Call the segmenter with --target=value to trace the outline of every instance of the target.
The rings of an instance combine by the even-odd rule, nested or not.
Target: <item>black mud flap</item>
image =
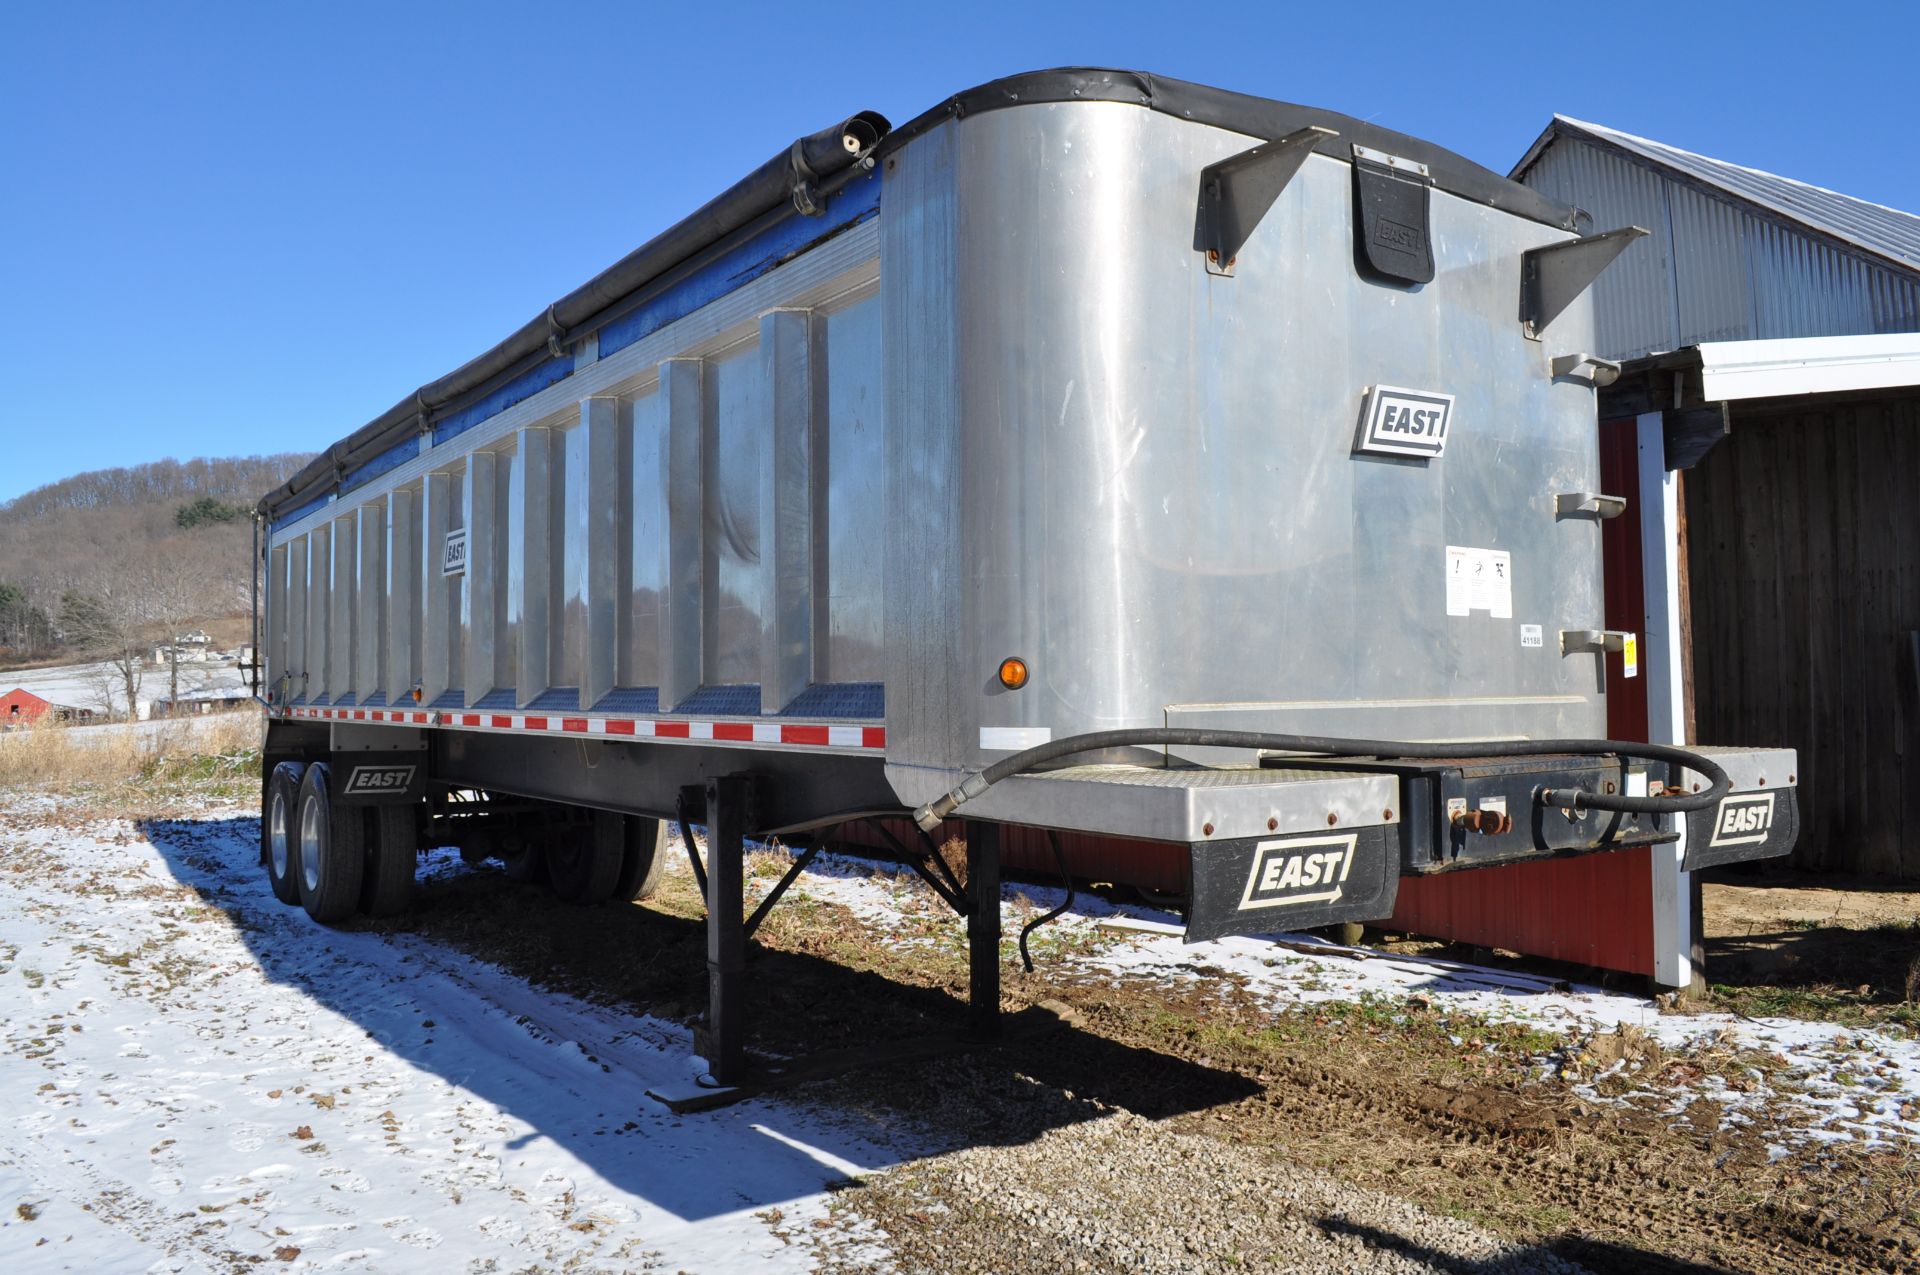
[[[1799,829],[1796,788],[1781,788],[1730,794],[1715,807],[1687,815],[1687,844],[1681,868],[1689,872],[1717,865],[1779,857],[1790,853],[1796,842]]]
[[[426,751],[338,752],[331,759],[337,789],[331,796],[335,803],[345,805],[376,805],[410,803],[424,800],[426,793]]]
[[[1431,179],[1418,164],[1355,147],[1352,165],[1356,222],[1356,263],[1363,274],[1395,284],[1412,285],[1430,283],[1435,276],[1430,226]]]
[[[1384,918],[1393,914],[1401,864],[1396,828],[1380,825],[1346,832],[1197,843],[1191,846],[1191,908],[1185,936],[1189,943],[1237,934],[1257,934]]]

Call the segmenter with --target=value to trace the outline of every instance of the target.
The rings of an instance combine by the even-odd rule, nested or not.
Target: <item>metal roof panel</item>
[[[1880,257],[1913,272],[1920,273],[1920,216],[1786,177],[1708,157],[1608,127],[1558,114],[1511,172],[1516,181],[1532,166],[1557,134],[1575,136],[1625,151],[1679,176],[1697,181],[1831,238]]]

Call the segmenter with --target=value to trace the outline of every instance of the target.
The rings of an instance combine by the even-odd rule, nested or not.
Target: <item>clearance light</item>
[[[1008,689],[1017,690],[1026,685],[1029,679],[1029,671],[1024,661],[1016,657],[1009,657],[1001,662],[998,671],[998,677],[1001,684]]]

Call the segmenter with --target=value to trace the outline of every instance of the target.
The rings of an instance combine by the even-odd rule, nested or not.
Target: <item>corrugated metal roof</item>
[[[1697,154],[1625,132],[1558,114],[1510,173],[1515,181],[1538,160],[1555,136],[1569,135],[1621,150],[1685,178],[1692,179],[1916,273],[1920,273],[1920,216],[1778,175]]]

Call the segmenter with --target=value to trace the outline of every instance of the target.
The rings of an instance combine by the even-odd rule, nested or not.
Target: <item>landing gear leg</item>
[[[1001,927],[1000,890],[1000,828],[996,823],[974,822],[968,828],[968,885],[971,907],[967,920],[970,964],[969,1022],[971,1034],[982,1040],[996,1040],[1000,1034],[1000,949]]]
[[[707,951],[710,986],[706,1054],[714,1082],[721,1085],[739,1084],[744,1078],[745,1007],[743,1002],[746,943],[744,919],[744,833],[749,814],[752,781],[744,775],[709,779],[706,785],[707,865]]]

